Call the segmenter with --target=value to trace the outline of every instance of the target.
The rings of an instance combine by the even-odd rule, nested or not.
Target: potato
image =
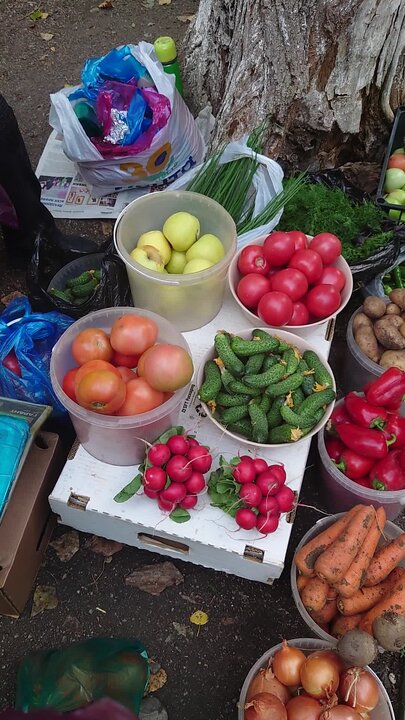
[[[398,305],[397,305],[394,303],[389,303],[386,307],[386,314],[401,315],[401,310]]]
[[[405,311],[405,289],[393,289],[389,295],[389,299],[390,299],[392,303],[394,303],[399,306],[402,311]]]
[[[382,355],[379,362],[380,366],[386,369],[392,367],[396,367],[404,371],[405,371],[405,350],[386,350]]]
[[[405,321],[399,328],[399,333],[400,331],[401,335],[405,337]]]
[[[355,334],[355,340],[360,349],[367,357],[375,362],[379,362],[380,354],[378,347],[377,340],[373,328],[364,325],[359,327]]]
[[[401,313],[401,317],[405,322],[405,312],[403,312]]]
[[[388,315],[374,322],[374,333],[379,343],[385,348],[389,350],[400,350],[405,349],[405,337],[403,337],[399,331],[399,327],[403,324],[403,319],[396,315]]]
[[[364,300],[363,305],[363,311],[369,318],[373,319],[377,319],[383,317],[386,311],[386,304],[382,298],[373,296],[369,296]]]
[[[366,326],[367,327],[372,328],[373,326],[372,320],[363,313],[359,311],[354,317],[352,323],[352,328],[354,335],[358,329],[362,326]]]

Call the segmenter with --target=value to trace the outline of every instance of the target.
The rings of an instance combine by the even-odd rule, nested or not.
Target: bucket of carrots
[[[396,525],[386,519],[385,510],[381,507],[376,510],[373,506],[357,505],[348,512],[320,519],[306,534],[297,547],[291,569],[291,583],[293,595],[297,608],[305,622],[320,639],[335,642],[355,627],[372,635],[383,649],[398,650],[404,645],[405,621],[405,533]]]

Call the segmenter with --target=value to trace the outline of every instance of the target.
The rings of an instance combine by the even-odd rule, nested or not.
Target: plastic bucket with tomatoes
[[[183,332],[200,328],[212,320],[218,313],[222,306],[228,268],[236,249],[236,226],[231,216],[219,203],[201,194],[185,191],[177,191],[152,194],[136,199],[125,208],[117,219],[114,229],[114,241],[119,255],[126,265],[134,305],[147,308],[165,317]],[[161,230],[167,218],[171,215],[181,211],[190,213],[200,219],[200,234],[214,234],[221,240],[225,251],[224,258],[208,269],[189,274],[172,274],[153,271],[137,263],[129,254],[135,248],[140,235],[151,230]]]
[[[165,402],[157,408],[137,415],[127,416],[101,415],[85,409],[69,398],[62,389],[63,378],[70,369],[77,365],[72,355],[71,348],[74,338],[83,330],[89,328],[99,328],[109,333],[115,320],[125,314],[136,314],[152,319],[159,328],[157,342],[179,345],[190,353],[189,347],[183,336],[167,321],[154,313],[136,308],[118,308],[104,309],[91,313],[73,324],[60,338],[53,349],[50,370],[52,384],[55,394],[68,411],[78,438],[85,449],[96,458],[106,463],[123,466],[134,465],[141,462],[145,454],[145,442],[152,442],[164,431],[177,423],[179,413],[189,390],[190,384],[178,390]]]
[[[329,267],[335,268],[343,273],[345,282],[344,286],[340,293],[341,297],[341,303],[336,311],[320,319],[309,323],[296,325],[283,325],[284,329],[292,333],[304,336],[311,333],[314,328],[325,323],[342,311],[349,301],[353,288],[353,279],[349,266],[342,256],[337,257],[339,258]],[[245,306],[238,296],[237,290],[238,284],[242,277],[238,267],[239,259],[242,252],[246,253],[248,246],[244,246],[235,256],[232,261],[229,269],[228,280],[231,292],[235,301],[241,310],[251,323],[256,326],[264,324],[263,320],[252,310]],[[258,237],[251,245],[262,247],[267,236]],[[252,290],[256,289],[260,280],[254,276]],[[311,243],[312,238],[307,235],[307,241],[309,248]],[[271,288],[269,283],[269,289],[263,289],[263,293],[269,292]],[[269,328],[277,326],[269,324]],[[254,266],[252,262],[252,270]]]

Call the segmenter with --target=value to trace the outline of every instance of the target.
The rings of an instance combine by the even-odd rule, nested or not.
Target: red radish
[[[191,465],[188,460],[184,455],[173,455],[167,463],[166,467],[166,471],[171,480],[177,482],[184,482],[190,478],[192,473],[192,469]]]
[[[253,458],[249,455],[241,455],[239,457],[241,461],[253,462]]]
[[[275,477],[270,468],[259,475],[256,480],[256,483],[259,488],[264,496],[275,495],[278,491],[281,485],[280,480]]]
[[[186,481],[185,485],[187,493],[194,495],[201,493],[206,487],[206,483],[203,474],[197,471],[193,471],[190,478]]]
[[[144,486],[144,493],[148,498],[153,499],[157,499],[159,496],[159,492],[151,490],[148,487]]]
[[[256,527],[258,531],[264,534],[269,534],[275,532],[279,526],[280,513],[273,515],[258,515],[256,522]]]
[[[248,458],[242,460],[234,469],[232,473],[233,477],[238,483],[242,484],[249,483],[253,483],[256,477],[256,472],[254,464],[252,458]]]
[[[184,509],[192,509],[197,504],[198,498],[194,495],[186,495],[184,499],[180,501],[179,506]]]
[[[166,489],[162,490],[159,497],[164,501],[178,503],[184,499],[186,495],[186,489],[183,483],[176,482],[172,482]]]
[[[274,464],[269,466],[269,471],[270,469],[273,475],[280,483],[281,484],[285,483],[286,479],[286,474],[285,470],[284,465],[280,464]]]
[[[256,484],[252,483],[247,483],[242,486],[239,493],[239,497],[243,500],[245,504],[251,507],[257,507],[260,502],[262,498],[262,492]]]
[[[209,471],[211,467],[212,463],[212,457],[207,447],[201,446],[191,447],[187,454],[188,461],[191,461],[189,467],[198,472],[205,473]]]
[[[259,513],[266,516],[271,515],[280,514],[279,506],[276,497],[272,496],[268,496],[263,498],[258,506]]]
[[[170,451],[174,455],[186,455],[189,448],[189,441],[182,435],[174,435],[168,439],[167,443],[166,443]]]
[[[256,514],[252,510],[245,508],[241,508],[236,512],[235,519],[236,522],[242,529],[249,530],[255,527],[256,523]]]
[[[194,447],[199,447],[200,445],[200,443],[194,438],[190,436],[187,436],[187,440],[189,444],[189,448]]]
[[[158,492],[164,489],[167,479],[166,472],[162,468],[158,467],[151,467],[146,470],[144,474],[143,481],[144,486],[153,491]]]
[[[158,443],[150,448],[147,455],[148,460],[153,466],[160,467],[166,463],[171,457],[171,453],[167,445],[162,443]]]
[[[255,458],[254,457],[253,462],[255,469],[256,474],[258,475],[268,469],[268,466],[265,460],[261,458]]]
[[[287,486],[283,485],[279,490],[276,495],[276,499],[279,506],[281,512],[290,512],[294,506],[295,498],[294,492]]]
[[[176,507],[176,503],[171,501],[171,502],[168,501],[164,499],[159,495],[157,499],[159,508],[163,511],[168,512],[172,512],[175,508]]]

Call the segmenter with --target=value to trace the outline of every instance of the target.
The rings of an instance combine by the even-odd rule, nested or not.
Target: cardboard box
[[[30,450],[7,508],[0,525],[0,614],[17,617],[23,612],[35,579],[54,528],[56,519],[49,506],[48,495],[52,490],[62,468],[64,460],[59,437],[51,433],[41,432],[34,441]]]

